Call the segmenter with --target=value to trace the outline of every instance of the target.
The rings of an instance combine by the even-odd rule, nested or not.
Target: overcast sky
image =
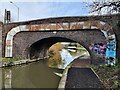
[[[81,16],[88,15],[89,9],[86,4],[90,3],[91,0],[23,0],[25,1],[21,0],[10,0],[14,3],[10,3],[10,1],[8,0],[0,0],[0,18],[3,18],[4,17],[4,13],[5,9],[10,10],[11,12],[12,19],[15,21],[18,21],[18,7],[19,9],[19,21],[33,20],[37,19],[53,17],[71,16]]]

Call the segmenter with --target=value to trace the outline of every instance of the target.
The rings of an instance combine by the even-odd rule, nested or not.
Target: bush
[[[118,88],[120,88],[120,82],[116,81],[115,81],[113,85],[113,87]]]
[[[14,63],[14,61],[22,60],[22,58],[18,58],[20,57],[16,58],[2,58],[2,63],[5,64],[9,64],[10,65]]]

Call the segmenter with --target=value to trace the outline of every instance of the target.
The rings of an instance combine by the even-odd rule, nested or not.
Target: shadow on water
[[[3,87],[21,88],[57,88],[60,80],[61,78],[53,73],[56,72],[61,73],[64,71],[62,70],[53,68],[49,68],[47,65],[45,60],[42,60],[38,62],[34,62],[26,65],[22,65],[20,66],[7,68],[3,69],[4,80],[3,81]],[[9,77],[10,75],[11,73],[11,77]]]

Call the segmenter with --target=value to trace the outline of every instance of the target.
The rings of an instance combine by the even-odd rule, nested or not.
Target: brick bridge
[[[102,44],[107,46],[106,42],[109,38],[110,39],[113,41],[117,42],[116,47],[117,47],[116,52],[117,50],[117,58],[120,59],[120,54],[119,56],[120,50],[120,39],[119,41],[120,35],[120,31],[119,33],[120,25],[120,14],[114,14],[116,15],[97,16],[88,16],[68,17],[63,17],[49,18],[36,20],[21,22],[11,23],[3,24],[2,35],[2,56],[5,57],[13,57],[30,58],[30,59],[37,58],[42,58],[46,56],[47,56],[47,51],[50,46],[58,42],[75,42],[79,43],[85,47],[88,51],[94,63],[96,59],[100,59],[101,58],[105,59],[105,55],[103,55],[93,52],[93,51],[90,47],[95,44],[102,43]]]

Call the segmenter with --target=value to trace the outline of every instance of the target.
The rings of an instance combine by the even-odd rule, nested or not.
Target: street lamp
[[[19,7],[11,1],[9,2],[14,5],[16,8],[17,6],[18,12],[18,22],[19,20]]]

